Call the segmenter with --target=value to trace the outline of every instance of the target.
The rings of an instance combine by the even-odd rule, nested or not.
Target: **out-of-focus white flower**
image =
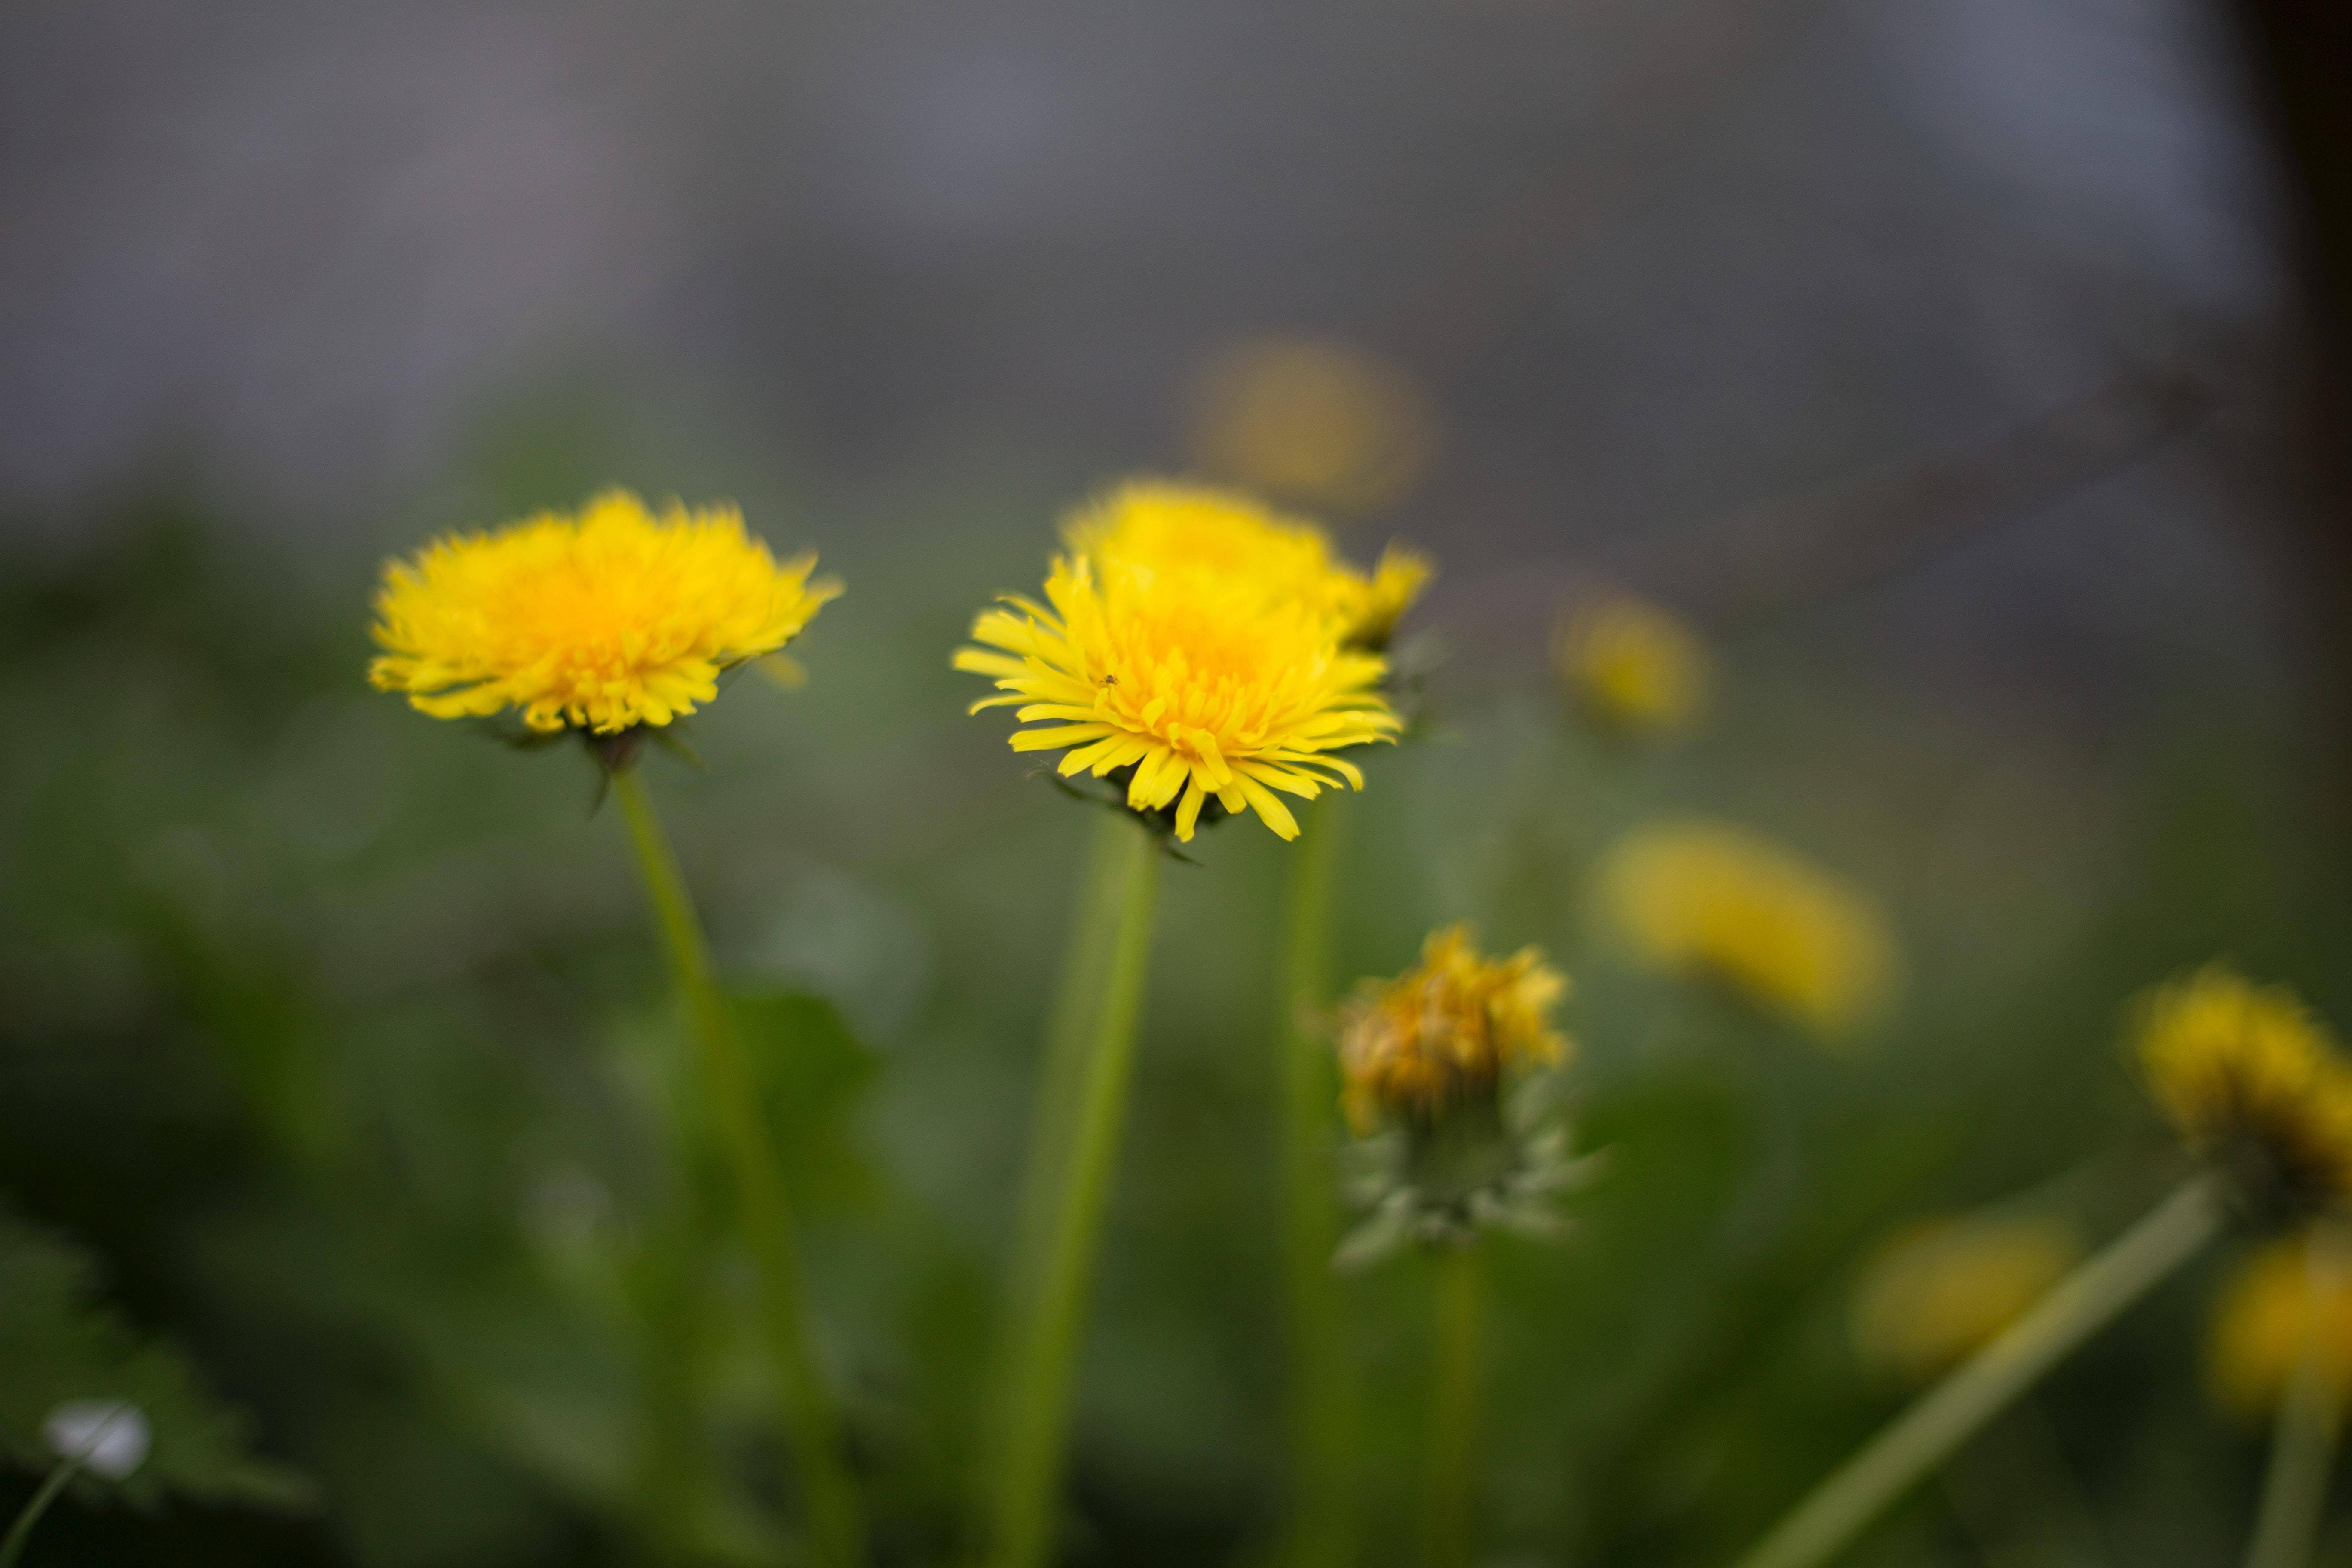
[[[73,1400],[59,1404],[43,1419],[42,1433],[47,1444],[62,1458],[79,1458],[87,1469],[107,1479],[120,1480],[137,1471],[149,1454],[152,1439],[149,1423],[139,1407],[124,1400]]]

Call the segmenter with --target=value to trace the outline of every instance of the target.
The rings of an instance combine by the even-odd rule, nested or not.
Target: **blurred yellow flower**
[[[1886,1241],[1865,1266],[1857,1282],[1849,1321],[1856,1353],[1864,1365],[1908,1384],[1927,1384],[1984,1346],[2032,1306],[2080,1260],[2084,1247],[2074,1227],[2052,1216],[2005,1218],[1975,1215],[1943,1218],[1906,1228]]]
[[[2151,1098],[2190,1149],[2231,1174],[2242,1197],[2270,1217],[2284,1217],[2342,1205],[2352,1197],[2352,1070],[2324,1026],[2284,986],[2259,986],[2218,963],[2147,994],[2137,1005],[2132,1037]]]
[[[1339,1047],[1348,1115],[1360,1131],[1370,1131],[1384,1118],[1428,1122],[1464,1101],[1494,1099],[1506,1068],[1552,1064],[1563,1059],[1569,1043],[1550,1026],[1550,1014],[1567,990],[1567,980],[1532,946],[1500,960],[1481,957],[1465,927],[1457,924],[1428,935],[1418,964],[1390,982],[1365,981],[1342,1011]]]
[[[1139,813],[1174,810],[1169,825],[1181,840],[1190,840],[1205,805],[1234,815],[1251,808],[1282,838],[1296,837],[1298,826],[1274,791],[1308,798],[1340,782],[1360,789],[1361,772],[1333,751],[1393,737],[1400,722],[1377,689],[1386,665],[1378,656],[1343,650],[1334,642],[1328,617],[1296,602],[1272,602],[1261,584],[1239,579],[1109,563],[1098,573],[1088,556],[1056,558],[1045,590],[1050,607],[1016,595],[977,617],[971,636],[984,647],[958,650],[955,668],[993,677],[1000,694],[976,701],[971,710],[1018,703],[1017,721],[1048,722],[1010,737],[1016,752],[1071,748],[1058,764],[1065,775],[1089,769],[1097,778],[1127,771],[1127,803]]]
[[[2315,1270],[2308,1240],[2290,1237],[2271,1243],[2251,1253],[2226,1285],[2217,1303],[2209,1340],[2208,1363],[2210,1383],[2219,1402],[2248,1417],[2263,1417],[2273,1408],[2298,1368],[2307,1342],[2339,1405],[2352,1394],[2352,1270],[2326,1257]]]
[[[1146,479],[1125,483],[1073,514],[1064,529],[1072,551],[1102,563],[1138,566],[1155,572],[1211,578],[1276,603],[1294,603],[1328,620],[1336,637],[1349,646],[1378,651],[1432,573],[1425,558],[1391,545],[1370,577],[1336,555],[1324,531],[1308,522],[1282,514],[1243,494],[1204,486]]]
[[[1686,727],[1705,707],[1711,680],[1706,647],[1684,621],[1660,606],[1632,595],[1612,595],[1580,605],[1564,623],[1555,647],[1555,668],[1559,679],[1584,710],[1604,724],[1631,733],[1668,732]]]
[[[407,693],[413,707],[437,718],[491,715],[512,707],[533,730],[553,732],[571,726],[609,735],[640,725],[662,726],[715,698],[720,671],[783,647],[842,587],[832,580],[812,581],[813,554],[779,564],[730,504],[689,510],[677,502],[656,518],[634,493],[615,489],[594,498],[578,515],[541,512],[493,533],[445,537],[409,560],[387,563],[375,601],[374,639],[386,650],[369,668],[374,687]]]
[[[1391,642],[1397,623],[1418,597],[1435,571],[1433,563],[1423,554],[1393,543],[1385,549],[1370,578],[1355,577],[1348,600],[1345,637],[1349,645],[1383,652]]]
[[[1659,968],[1722,984],[1759,1009],[1788,1018],[1825,1037],[1840,1036],[1864,1022],[1881,1007],[1891,991],[1895,960],[1891,938],[1878,909],[1864,893],[1770,843],[1732,826],[1703,822],[1675,822],[1636,828],[1612,848],[1599,869],[1595,890],[1600,913],[1642,959]]]
[[[1334,342],[1299,337],[1272,337],[1235,343],[1211,356],[1194,385],[1191,441],[1195,459],[1205,472],[1316,507],[1347,511],[1376,508],[1399,499],[1424,472],[1434,447],[1435,419],[1418,386],[1397,368],[1366,351]]]

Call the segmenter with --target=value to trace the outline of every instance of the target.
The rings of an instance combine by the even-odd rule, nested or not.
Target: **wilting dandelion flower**
[[[1710,681],[1709,661],[1703,643],[1683,621],[1660,606],[1631,595],[1611,595],[1578,606],[1562,625],[1554,650],[1555,671],[1578,705],[1603,725],[1631,733],[1667,733],[1686,727],[1706,705]]]
[[[535,731],[577,729],[609,736],[640,726],[661,726],[714,699],[721,671],[782,648],[841,588],[835,581],[812,580],[813,554],[778,563],[730,504],[691,510],[675,502],[658,517],[631,492],[614,489],[593,499],[577,516],[544,511],[493,533],[445,537],[409,560],[388,563],[376,600],[375,640],[386,650],[370,668],[375,687],[407,693],[412,705],[435,718],[488,716],[512,707]]]
[[[1503,959],[1480,956],[1465,926],[1456,925],[1429,934],[1418,964],[1389,982],[1366,981],[1343,1010],[1339,1046],[1348,1115],[1360,1131],[1370,1131],[1384,1121],[1429,1122],[1465,1101],[1494,1099],[1506,1068],[1556,1065],[1565,1057],[1568,1041],[1550,1025],[1550,1015],[1567,990],[1567,980],[1531,946]]]
[[[1864,1363],[1906,1383],[1925,1384],[1981,1348],[2024,1313],[2080,1260],[2084,1247],[2074,1227],[2054,1217],[1959,1216],[1925,1223],[1891,1237],[1866,1265],[1856,1287],[1851,1315],[1852,1338]]]
[[[2250,1253],[2226,1284],[2216,1305],[2208,1346],[2209,1381],[2219,1402],[2249,1417],[2266,1416],[2276,1405],[2309,1350],[2339,1405],[2352,1394],[2352,1271],[2323,1260],[2315,1269],[2309,1240],[2301,1237],[2278,1239]]]
[[[1636,828],[1612,849],[1600,870],[1597,889],[1600,912],[1643,960],[1662,969],[1718,982],[1760,1010],[1789,1019],[1829,1037],[1852,1030],[1881,1008],[1891,988],[1895,958],[1885,923],[1873,902],[1857,889],[1766,840],[1728,826],[1689,821]]]
[[[1327,621],[1336,639],[1357,649],[1379,651],[1433,573],[1426,558],[1392,544],[1369,576],[1338,556],[1321,529],[1268,508],[1248,496],[1211,487],[1139,479],[1120,486],[1075,513],[1065,528],[1072,551],[1107,567],[1114,563],[1185,577],[1211,579],[1219,590],[1261,595],[1270,603],[1297,605]]]
[[[2137,1005],[2132,1039],[2152,1099],[2191,1150],[2226,1173],[2239,1200],[2259,1218],[2276,1223],[2342,1206],[2352,1198],[2352,1069],[2322,1024],[2284,986],[2257,986],[2225,966],[2216,965],[2149,992]]]
[[[1423,471],[1434,446],[1435,420],[1420,389],[1397,368],[1364,350],[1329,341],[1282,336],[1228,346],[1210,359],[1196,384],[1192,434],[1194,454],[1208,472],[1312,505],[1346,510],[1381,506],[1401,496]]]
[[[971,636],[984,647],[958,650],[955,668],[993,677],[1000,693],[972,704],[972,710],[1017,704],[1016,720],[1045,726],[1013,732],[1015,751],[1066,750],[1058,772],[1126,777],[1126,804],[1141,814],[1167,813],[1165,826],[1185,841],[1213,802],[1219,815],[1254,809],[1280,837],[1296,837],[1297,824],[1276,792],[1310,799],[1339,783],[1361,788],[1360,770],[1336,751],[1392,737],[1400,723],[1377,689],[1385,660],[1336,646],[1326,616],[1296,602],[1274,602],[1253,582],[1111,562],[1098,574],[1088,556],[1056,558],[1045,586],[1046,606],[1017,595],[977,617]]]
[[[1590,1163],[1570,1159],[1568,1130],[1554,1115],[1535,1070],[1563,1062],[1571,1047],[1551,1020],[1569,982],[1532,947],[1501,959],[1482,956],[1464,926],[1431,932],[1416,965],[1391,980],[1365,980],[1339,1012],[1338,1045],[1348,1117],[1360,1139],[1353,1150],[1355,1198],[1370,1214],[1339,1251],[1343,1266],[1362,1266],[1409,1242],[1460,1244],[1488,1225],[1544,1236],[1558,1231],[1552,1198],[1586,1179]]]

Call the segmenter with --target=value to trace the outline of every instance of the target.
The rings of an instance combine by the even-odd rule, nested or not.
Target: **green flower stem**
[[[1003,1383],[998,1390],[996,1434],[1007,1438],[1021,1427],[1023,1390],[1014,1380],[1039,1304],[1037,1296],[1047,1273],[1057,1205],[1065,1187],[1076,1105],[1080,1099],[1127,880],[1128,858],[1137,825],[1125,812],[1103,811],[1086,849],[1060,974],[1049,1011],[1031,1121],[1013,1247],[1005,1277],[1006,1316],[995,1361]],[[981,1508],[993,1510],[1000,1476],[991,1468],[982,1479]]]
[[[1122,848],[1108,864],[1107,879],[1119,889],[1112,940],[1087,1046],[1067,1115],[1068,1149],[1060,1167],[1034,1287],[1024,1292],[1008,1385],[1010,1415],[993,1508],[991,1561],[1000,1568],[1038,1568],[1050,1551],[1069,1420],[1068,1407],[1096,1256],[1120,1139],[1149,959],[1161,847],[1155,836],[1130,822]]]
[[[1075,1110],[1080,1096],[1127,882],[1128,860],[1137,826],[1125,812],[1103,811],[1087,847],[1059,980],[1049,1014],[1035,1104],[1033,1112],[1009,1282],[1015,1322],[1024,1321],[1034,1301],[1024,1297],[1042,1281],[1070,1150]]]
[[[796,1458],[816,1558],[837,1568],[856,1568],[865,1562],[864,1528],[836,1422],[822,1383],[811,1341],[811,1322],[781,1169],[763,1118],[749,1058],[716,977],[704,934],[670,846],[636,769],[624,766],[612,774],[612,791],[620,802],[652,900],[674,978],[688,1005],[709,1100],[733,1177],[759,1279],[761,1329],[777,1381],[780,1417]]]
[[[2341,1391],[2332,1385],[2316,1332],[2307,1324],[2302,1355],[2280,1402],[2257,1523],[2245,1560],[2246,1568],[2306,1568],[2324,1507],[2339,1428]],[[2315,1299],[2326,1282],[2320,1276],[2332,1265],[2315,1240],[2311,1258]]]
[[[1433,1336],[1423,1560],[1428,1568],[1467,1568],[1473,1553],[1473,1500],[1479,1397],[1483,1368],[1483,1294],[1478,1251],[1473,1241],[1446,1247],[1438,1257]]]
[[[2195,1254],[2218,1233],[2223,1217],[2216,1180],[2207,1175],[2193,1178],[2116,1241],[2075,1269],[2017,1322],[1933,1388],[1818,1487],[1738,1563],[1737,1568],[1810,1568],[1831,1558],[2063,1357]]]
[[[1286,1299],[1290,1517],[1284,1559],[1294,1568],[1339,1568],[1353,1556],[1349,1482],[1351,1411],[1332,1260],[1340,1229],[1329,1155],[1337,1089],[1332,1048],[1311,1017],[1329,1002],[1334,888],[1346,816],[1335,794],[1302,811],[1302,838],[1288,858],[1289,875],[1276,1016],[1282,1104],[1281,1172],[1285,1226],[1284,1279]]]
[[[61,1459],[53,1468],[16,1518],[5,1539],[0,1541],[0,1568],[15,1568],[36,1525],[84,1463],[86,1452]]]

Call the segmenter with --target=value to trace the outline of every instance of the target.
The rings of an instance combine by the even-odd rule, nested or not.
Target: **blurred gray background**
[[[909,482],[1015,482],[1046,507],[1125,468],[1182,467],[1181,398],[1206,355],[1255,333],[1310,333],[1379,353],[1421,384],[1440,423],[1435,462],[1370,526],[1432,547],[1470,622],[1525,637],[1565,582],[1602,570],[1716,618],[1830,600],[1901,667],[2026,699],[2078,687],[2095,703],[2189,660],[2271,660],[2330,616],[2294,478],[2304,392],[2296,178],[2272,151],[2271,79],[2241,16],[2215,0],[1375,0],[1371,3],[314,5],[85,0],[10,6],[0,19],[0,492],[12,532],[68,540],[125,485],[163,468],[268,537],[352,552],[402,542],[419,515],[484,522],[452,480],[472,433],[518,409],[575,395],[791,475],[818,542],[893,527],[888,500]]]

